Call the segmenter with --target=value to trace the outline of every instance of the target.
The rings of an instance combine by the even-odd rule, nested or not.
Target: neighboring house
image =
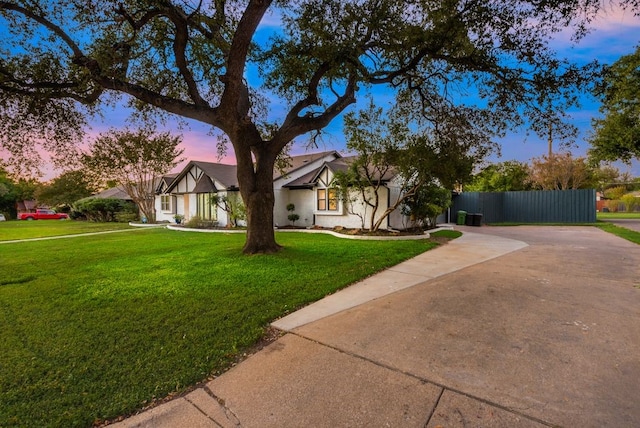
[[[33,200],[24,200],[22,201],[17,201],[16,204],[16,210],[18,214],[22,213],[26,213],[35,212],[38,207],[37,201]]]
[[[117,199],[130,202],[132,201],[131,197],[127,194],[121,186],[109,188],[84,199],[81,200],[92,198],[107,199]]]
[[[332,187],[333,174],[338,171],[347,170],[349,158],[343,158],[336,150],[290,157],[289,164],[285,171],[274,171],[274,226],[280,227],[289,225],[287,205],[292,204],[296,207],[293,213],[300,215],[295,226],[306,227],[314,226],[329,227],[342,226],[352,228],[362,228],[361,217],[353,213],[363,215],[366,220],[365,227],[370,228],[370,208],[357,198],[350,206],[339,198],[337,190]],[[240,198],[236,166],[209,162],[190,161],[175,178],[161,181],[157,188],[156,205],[156,217],[158,221],[173,221],[174,215],[179,214],[184,216],[186,220],[196,215],[205,220],[217,221],[219,226],[227,226],[230,222],[227,212],[211,203],[212,197]],[[392,175],[380,178],[382,185],[379,190],[380,200],[378,215],[382,214],[399,193],[400,189]],[[404,219],[397,209],[381,227],[402,228]]]

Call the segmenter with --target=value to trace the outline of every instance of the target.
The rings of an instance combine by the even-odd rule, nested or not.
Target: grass
[[[441,230],[429,234],[432,237],[440,238],[455,239],[461,236],[463,232],[452,230]]]
[[[89,426],[133,412],[169,395],[177,393],[226,369],[241,354],[262,337],[269,322],[306,304],[360,279],[434,247],[431,241],[351,241],[325,235],[282,233],[276,237],[285,249],[273,256],[240,256],[245,235],[227,234],[180,233],[162,229],[147,229],[136,232],[81,237],[63,240],[37,241],[0,245],[0,426]]]
[[[63,220],[41,220],[37,221],[10,221],[0,222],[0,241],[37,238],[94,232],[126,229],[132,227],[125,223],[100,223],[81,221]]]
[[[598,212],[596,215],[598,220],[609,219],[640,219],[640,212],[633,212],[629,213],[625,212],[617,212],[615,213],[611,212],[605,213],[607,212]]]
[[[607,232],[637,244],[640,244],[640,232],[635,231],[622,227],[620,227],[614,224],[605,222],[598,222],[595,226]]]

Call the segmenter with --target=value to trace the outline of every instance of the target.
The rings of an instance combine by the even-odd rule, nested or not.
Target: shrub
[[[621,201],[624,205],[626,212],[632,212],[636,210],[639,206],[640,204],[640,200],[635,195],[631,194],[627,194],[621,197]]]
[[[295,225],[295,222],[301,217],[297,214],[293,213],[288,215],[288,220],[292,222],[292,225]]]
[[[125,204],[122,200],[110,198],[88,198],[76,202],[74,205],[74,209],[90,221],[103,222],[107,222],[116,221],[116,213],[123,211]]]
[[[627,191],[626,187],[624,186],[617,186],[604,190],[604,196],[609,199],[614,200],[620,199]]]
[[[135,213],[126,212],[122,211],[124,212],[119,212],[115,214],[115,220],[118,222],[127,223],[135,221],[139,220],[138,219],[138,215]]]
[[[217,222],[210,220],[204,220],[199,216],[196,215],[191,217],[184,225],[189,228],[202,229],[211,228],[217,226]]]
[[[609,212],[616,213],[614,212],[618,212],[619,208],[620,202],[619,200],[607,200],[609,201],[605,201],[605,205],[609,210]]]

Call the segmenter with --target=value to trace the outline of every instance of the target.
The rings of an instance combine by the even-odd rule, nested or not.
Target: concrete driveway
[[[430,279],[316,321],[295,327],[274,343],[200,389],[149,414],[126,421],[124,426],[176,426],[187,423],[191,426],[298,427],[306,426],[399,427],[640,427],[640,247],[592,227],[519,227],[461,228],[477,236],[524,243],[513,252]],[[435,257],[440,249],[434,251],[422,268],[426,270],[449,261]],[[460,261],[475,257],[474,251],[455,251]],[[177,410],[181,404],[189,404],[189,414]]]

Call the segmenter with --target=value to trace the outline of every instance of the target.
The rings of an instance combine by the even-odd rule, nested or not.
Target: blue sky
[[[593,24],[593,31],[576,45],[571,40],[568,33],[560,33],[551,44],[558,52],[560,57],[565,57],[579,63],[586,63],[595,59],[608,64],[617,60],[620,56],[632,53],[640,41],[640,19],[629,12],[611,9],[603,13]],[[217,157],[216,138],[211,136],[207,127],[195,122],[190,122],[190,129],[175,131],[182,134],[185,161],[194,160],[229,163],[234,163],[233,152],[231,148],[227,157],[221,160]],[[499,142],[501,146],[502,158],[492,158],[496,161],[514,160],[527,161],[547,153],[548,143],[534,134],[527,135],[524,129],[520,132],[510,134]],[[576,156],[584,156],[589,145],[585,140],[591,127],[591,119],[599,116],[599,103],[590,96],[584,96],[581,109],[570,112],[573,122],[580,130],[580,135],[571,151]],[[326,128],[326,132],[318,147],[309,151],[337,150],[342,151],[346,148],[342,133],[342,117],[338,117]],[[123,126],[128,113],[122,109],[104,113],[106,119],[93,122],[89,135],[96,135],[110,128]],[[263,22],[262,30],[263,34],[271,32],[279,25],[279,17],[275,15],[268,15]],[[306,138],[302,137],[296,141],[292,154],[305,153]],[[635,176],[640,176],[640,165],[636,162],[632,167],[616,164],[622,171],[629,171]],[[271,116],[277,119],[279,115],[284,115],[284,108],[275,101],[272,104]],[[59,172],[47,170],[44,179],[55,177]],[[169,122],[169,129],[175,128],[174,124]],[[177,169],[185,164],[181,163]]]

